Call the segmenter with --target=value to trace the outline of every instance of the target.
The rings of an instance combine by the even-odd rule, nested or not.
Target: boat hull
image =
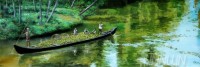
[[[73,46],[75,45],[84,43],[93,41],[101,39],[112,35],[116,32],[117,28],[113,28],[113,29],[107,32],[102,35],[95,38],[85,40],[81,41],[68,44],[64,44],[59,46],[55,46],[43,48],[29,48],[23,47],[16,45],[14,45],[14,47],[17,53],[18,52],[20,54],[32,53],[44,51],[57,49],[66,47]]]

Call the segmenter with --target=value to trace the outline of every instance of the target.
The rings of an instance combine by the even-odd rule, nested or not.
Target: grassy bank
[[[87,0],[89,1],[82,0],[73,2],[72,1],[54,0],[45,0],[37,1],[31,0],[21,1],[23,0],[16,1],[18,0],[9,1],[5,0],[7,1],[0,1],[0,40],[7,39],[13,39],[19,37],[24,37],[25,29],[26,27],[30,28],[30,35],[32,36],[45,35],[48,33],[49,33],[61,30],[68,30],[80,24],[82,24],[82,18],[85,16],[94,14],[94,10],[99,7],[97,6],[103,5],[105,1],[103,0],[95,2],[93,6],[86,11],[83,12],[83,11],[87,6],[92,4],[95,1],[91,0]],[[80,13],[82,10],[82,14]]]
[[[70,29],[79,24],[83,24],[81,22],[81,16],[78,15],[79,11],[75,9],[59,8],[57,8],[50,21],[46,23],[47,17],[45,17],[46,13],[44,10],[42,14],[43,18],[42,19],[42,24],[39,24],[39,21],[40,23],[38,16],[39,18],[39,13],[32,11],[34,12],[32,12],[27,9],[27,11],[24,10],[22,14],[22,19],[20,24],[17,17],[10,17],[13,15],[7,15],[7,17],[5,17],[1,16],[2,14],[2,12],[0,12],[0,17],[1,17],[0,22],[0,38],[1,40],[6,39],[12,39],[18,37],[24,37],[25,35],[25,28],[30,28],[30,32],[31,36],[45,35],[43,34],[53,32],[59,30],[65,30]]]

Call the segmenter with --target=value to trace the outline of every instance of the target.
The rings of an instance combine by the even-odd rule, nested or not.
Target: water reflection
[[[193,62],[200,62],[198,61],[199,59],[199,48],[200,50],[199,44],[199,40],[200,38],[197,36],[199,35],[198,30],[199,30],[197,25],[198,25],[197,19],[198,15],[197,17],[198,10],[196,9],[200,9],[195,7],[194,8],[195,4],[194,0],[189,0],[188,5],[189,3],[189,9],[188,14],[184,16],[180,23],[180,24],[175,31],[171,33],[179,36],[176,38],[171,38],[175,40],[173,41],[169,41],[164,44],[170,46],[169,48],[159,48],[159,50],[163,51],[166,58],[166,56],[174,55],[177,56],[182,56],[179,58],[183,58],[184,59],[186,55],[186,61],[182,61],[187,63],[185,63],[177,65],[180,66],[184,66],[182,65],[189,66],[193,66],[195,67],[200,65],[197,64]]]
[[[0,56],[0,67],[18,67],[18,65],[19,57],[16,55],[7,55],[5,56]]]
[[[97,61],[100,56],[100,59],[102,55],[100,55],[102,51],[101,48],[102,48],[101,46],[103,41],[97,41],[97,43],[94,42],[86,44],[81,44],[81,46],[75,46],[67,48],[64,48],[60,50],[56,50],[52,52],[46,52],[38,53],[28,54],[22,55],[19,62],[20,67],[35,66],[43,66],[47,67],[45,66],[56,67],[74,67],[81,66],[86,67],[90,66],[92,62],[96,63],[96,59]]]
[[[105,61],[108,65],[108,67],[117,67],[118,66],[117,61],[117,55],[118,53],[116,49],[117,49],[117,45],[114,44],[108,41],[108,42],[104,44],[104,51],[103,52],[105,56]]]

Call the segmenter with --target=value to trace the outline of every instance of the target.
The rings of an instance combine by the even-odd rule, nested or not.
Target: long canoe
[[[31,48],[23,47],[16,45],[14,45],[14,47],[17,53],[18,52],[20,54],[32,53],[44,51],[57,49],[71,46],[84,43],[97,40],[107,37],[112,35],[116,32],[117,28],[113,28],[112,30],[108,31],[101,35],[97,37],[85,40],[72,43],[60,45],[58,46],[54,46],[42,48]]]

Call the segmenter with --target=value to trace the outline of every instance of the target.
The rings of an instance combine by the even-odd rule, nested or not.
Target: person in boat
[[[60,37],[60,35],[59,34],[55,34],[50,37],[54,39],[59,39]]]
[[[99,33],[102,33],[103,26],[102,21],[99,25]]]
[[[77,35],[77,29],[75,28],[73,32],[74,35]]]
[[[89,32],[85,27],[84,32],[84,34],[89,34]]]
[[[25,33],[26,37],[27,47],[30,47],[30,32],[29,28],[26,28],[26,32]]]

